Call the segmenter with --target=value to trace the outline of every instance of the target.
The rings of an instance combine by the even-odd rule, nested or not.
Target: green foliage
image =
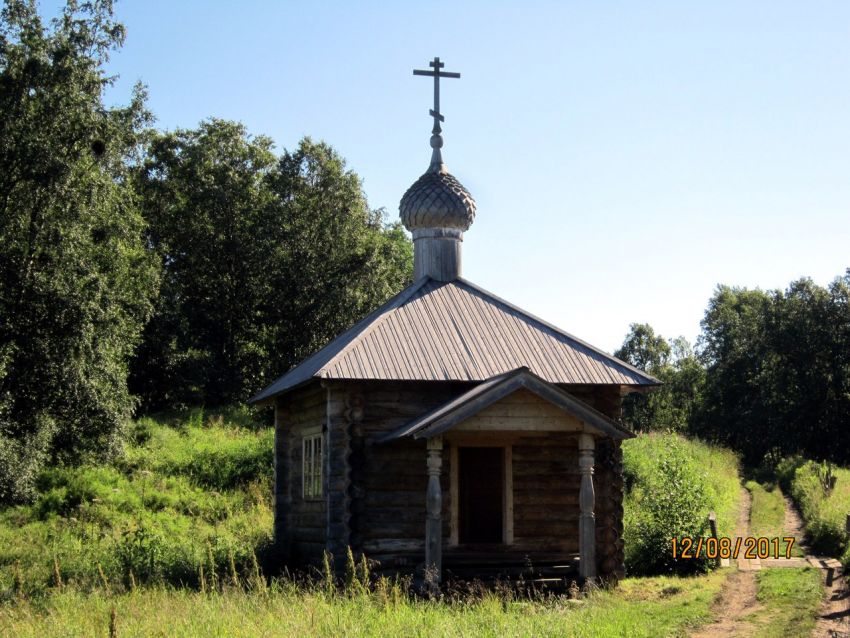
[[[359,177],[345,167],[345,162],[330,146],[304,138],[296,150],[275,156],[270,138],[250,136],[242,124],[212,119],[193,129],[155,135],[146,161],[139,171],[138,183],[150,229],[150,240],[161,260],[164,276],[156,315],[148,325],[132,371],[132,387],[144,398],[146,407],[161,408],[244,400],[399,290],[408,282],[412,258],[411,244],[397,225],[385,226],[381,212],[369,210]]]
[[[804,465],[807,461],[800,455],[792,455],[781,459],[773,465],[774,472],[773,476],[775,476],[783,491],[787,494],[791,494],[791,486],[795,476],[797,469]]]
[[[621,348],[615,352],[615,356],[655,376],[663,385],[647,393],[633,393],[624,398],[623,411],[625,421],[637,431],[677,431],[686,430],[701,402],[702,388],[705,382],[705,371],[686,339],[682,337],[668,341],[656,334],[653,328],[647,324],[632,324]]]
[[[790,483],[790,494],[800,508],[810,539],[813,550],[827,555],[840,557],[845,564],[850,564],[850,547],[845,530],[846,517],[850,512],[850,470],[843,468],[835,468],[834,473],[836,480],[834,490],[824,490],[821,464],[810,461],[803,462],[795,459],[787,464],[784,473],[784,481]]]
[[[850,276],[850,271],[824,289],[806,278],[793,282],[786,291],[761,291],[720,286],[711,300],[703,322],[702,357],[708,370],[702,409],[692,428],[699,435],[740,449],[750,464],[757,465],[766,453],[776,450],[780,455],[800,453],[808,457],[843,462],[850,460],[850,429],[847,424],[850,411]]]
[[[209,582],[231,582],[234,569],[239,579],[256,579],[256,555],[264,556],[271,540],[272,514],[270,501],[273,435],[269,430],[256,431],[243,429],[226,422],[220,425],[170,427],[148,418],[135,425],[146,433],[143,443],[128,443],[124,455],[112,465],[52,468],[41,473],[38,480],[39,496],[32,505],[12,507],[0,511],[0,592],[4,586],[3,567],[19,564],[26,593],[34,596],[54,583],[54,559],[62,582],[84,590],[102,586],[104,578],[115,587],[130,587],[130,582],[183,584],[199,588],[201,572]]]
[[[125,457],[121,462],[127,469],[149,468],[163,475],[188,477],[195,485],[218,490],[232,490],[249,484],[269,474],[274,464],[273,455],[273,430],[267,429],[252,433],[240,427],[203,425],[184,425],[180,429],[155,427],[155,422],[150,418],[143,418],[138,422],[153,431],[146,445],[128,449]]]
[[[738,459],[732,452],[687,439],[674,434],[649,434],[624,442],[623,455],[626,495],[624,503],[624,532],[627,571],[632,574],[687,573],[707,571],[712,563],[703,556],[692,560],[673,559],[671,541],[673,537],[697,537],[706,536],[708,513],[715,510],[720,535],[732,535],[739,501]]]
[[[157,283],[157,269],[143,242],[144,223],[128,176],[151,117],[144,107],[145,92],[137,86],[127,107],[105,107],[102,92],[113,81],[103,72],[109,53],[123,44],[124,28],[112,20],[111,2],[69,3],[48,29],[43,25],[34,2],[7,0],[0,16],[0,246],[0,443],[0,501],[20,501],[32,496],[32,479],[46,457],[67,461],[109,456],[117,449],[120,431],[134,406],[126,386],[127,364],[141,329],[149,314]]]

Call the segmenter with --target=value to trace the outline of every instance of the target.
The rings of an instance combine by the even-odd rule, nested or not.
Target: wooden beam
[[[512,444],[521,439],[527,440],[532,439],[551,438],[552,432],[530,431],[517,432],[515,431],[472,431],[462,432],[452,431],[444,435],[444,440],[449,441],[457,446],[480,447],[501,447],[508,444]]]
[[[514,431],[518,432],[539,431],[566,432],[577,432],[585,430],[590,430],[602,434],[599,430],[590,426],[585,426],[580,422],[569,418],[565,414],[564,418],[548,417],[516,417],[512,418],[481,416],[474,416],[456,426],[453,430],[458,432],[481,431]]]
[[[504,449],[504,470],[505,474],[504,481],[504,515],[503,540],[505,544],[510,545],[514,543],[514,524],[513,477],[512,444],[507,444]]]
[[[458,457],[458,445],[453,441],[450,445],[450,546],[457,546],[459,543],[459,490]]]

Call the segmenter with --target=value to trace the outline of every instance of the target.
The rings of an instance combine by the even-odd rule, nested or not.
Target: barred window
[[[323,438],[321,433],[310,435],[302,438],[302,495],[304,499],[320,499],[323,494],[323,462]]]

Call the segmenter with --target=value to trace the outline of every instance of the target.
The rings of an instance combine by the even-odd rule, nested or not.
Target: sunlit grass
[[[167,588],[143,589],[135,593],[110,596],[98,590],[86,595],[72,590],[34,602],[21,601],[0,606],[0,635],[21,637],[82,636],[106,636],[111,610],[116,609],[118,636],[217,636],[240,637],[273,636],[515,636],[642,637],[683,636],[692,628],[711,619],[709,608],[726,576],[715,573],[702,577],[626,579],[617,590],[596,592],[579,602],[562,598],[531,601],[495,593],[468,600],[430,601],[408,597],[403,591],[389,587],[351,596],[290,584],[276,584],[266,593],[233,590],[212,594]]]
[[[763,570],[757,573],[758,592],[756,597],[762,608],[748,619],[757,626],[754,636],[758,638],[796,638],[809,635],[814,628],[816,616],[822,600],[823,594],[820,571],[810,567],[803,568],[776,568]]]

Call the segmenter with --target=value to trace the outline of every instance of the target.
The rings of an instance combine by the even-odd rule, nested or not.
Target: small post
[[[594,441],[592,435],[583,432],[579,437],[579,468],[581,477],[579,497],[580,510],[579,525],[579,534],[580,576],[585,579],[592,579],[596,577],[595,540],[595,515],[594,511],[595,499],[593,482],[594,464]]]
[[[845,531],[849,537],[850,535],[850,514],[846,515],[845,527]]]
[[[442,498],[440,480],[442,461],[441,455],[443,444],[441,435],[427,439],[427,465],[428,483],[426,495],[426,521],[425,576],[427,584],[439,585],[442,573],[442,522],[441,518],[442,508]]]
[[[708,521],[712,538],[717,538],[717,530],[716,515],[714,511],[710,511],[708,518]]]
[[[717,539],[718,537],[716,517],[716,513],[714,511],[710,511],[708,518],[709,525],[711,537]],[[730,558],[723,558],[717,557],[717,563],[719,567],[730,567]]]

